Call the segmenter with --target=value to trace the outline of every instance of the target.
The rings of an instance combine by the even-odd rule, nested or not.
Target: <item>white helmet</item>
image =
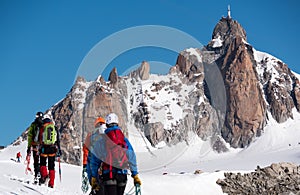
[[[43,119],[48,119],[52,120],[52,118],[49,114],[45,114],[43,117]]]
[[[112,123],[118,124],[118,117],[115,113],[111,113],[107,115],[105,121],[106,119],[106,124],[110,125],[108,124],[114,124]]]

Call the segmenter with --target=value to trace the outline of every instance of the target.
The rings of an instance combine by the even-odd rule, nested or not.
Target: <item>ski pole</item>
[[[60,157],[58,157],[59,171],[59,175],[60,181],[61,183],[61,170],[60,161]]]

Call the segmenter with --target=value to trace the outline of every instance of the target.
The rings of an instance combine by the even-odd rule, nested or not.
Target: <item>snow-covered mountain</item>
[[[223,177],[222,171],[230,170],[253,170],[257,165],[266,166],[273,162],[282,161],[300,162],[297,155],[299,127],[299,105],[300,97],[298,76],[290,70],[284,62],[266,53],[255,50],[254,46],[247,42],[246,32],[238,22],[228,17],[221,19],[215,27],[211,41],[203,48],[188,48],[179,54],[176,63],[167,75],[156,75],[150,74],[151,65],[144,61],[137,70],[124,77],[118,76],[116,68],[112,70],[108,82],[101,75],[94,81],[87,81],[83,78],[78,77],[75,84],[65,98],[46,111],[51,114],[61,134],[62,156],[64,162],[79,165],[81,161],[81,150],[82,142],[88,132],[93,129],[93,122],[96,117],[105,115],[113,111],[120,117],[120,125],[131,141],[137,154],[140,169],[146,184],[144,188],[146,193],[168,194],[169,187],[155,189],[148,184],[171,186],[175,195],[190,190],[191,194],[199,194],[198,189],[186,187],[191,183],[195,185],[201,183],[199,188],[205,189],[207,193],[217,194],[221,192],[221,188],[215,184],[215,179]],[[207,172],[196,177],[193,172],[199,168]],[[26,141],[26,131],[18,142],[22,144],[22,139]],[[174,187],[178,180],[183,183]],[[162,176],[163,171],[171,174]],[[73,170],[80,172],[78,167]]]

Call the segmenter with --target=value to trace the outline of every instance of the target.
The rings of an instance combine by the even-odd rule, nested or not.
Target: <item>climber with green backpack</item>
[[[52,188],[54,187],[55,171],[55,156],[60,157],[61,153],[59,137],[59,133],[56,129],[54,124],[50,117],[46,115],[43,120],[44,124],[42,128],[41,127],[39,135],[40,149],[39,148],[40,156],[40,169],[41,177],[39,183],[41,184],[45,183],[47,178],[49,178],[48,187]],[[46,165],[46,164],[48,158],[48,171]],[[49,169],[49,174],[48,172]]]

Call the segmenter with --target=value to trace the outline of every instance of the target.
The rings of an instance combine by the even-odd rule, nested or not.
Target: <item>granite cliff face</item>
[[[245,31],[238,22],[235,21],[230,18],[222,18],[214,29],[213,39],[207,47],[207,49],[220,55],[218,59],[215,62],[219,67],[224,80],[227,97],[227,109],[224,127],[222,129],[222,137],[234,147],[244,147],[250,144],[253,138],[254,138],[260,134],[266,122],[266,116],[267,112],[266,108],[266,104],[263,98],[263,92],[260,87],[259,83],[259,79],[255,68],[256,64],[253,54],[252,48],[246,41],[247,39]],[[215,41],[217,40],[223,44],[215,46]]]
[[[250,144],[255,137],[260,135],[266,123],[270,113],[275,120],[280,123],[285,122],[288,118],[292,118],[292,108],[299,106],[299,99],[295,98],[299,95],[298,85],[299,87],[299,82],[295,75],[290,70],[286,64],[272,56],[265,53],[256,51],[247,41],[246,32],[238,22],[228,17],[222,18],[216,26],[213,33],[212,41],[207,45],[206,50],[212,52],[210,55],[214,56],[216,60],[214,61],[219,67],[223,77],[227,96],[227,109],[224,127],[222,129],[222,137],[233,147],[244,147]]]
[[[227,151],[226,142],[233,148],[249,146],[254,138],[261,135],[268,120],[271,116],[279,123],[285,122],[288,118],[293,118],[293,108],[300,109],[300,85],[299,81],[286,64],[269,54],[257,51],[247,42],[246,32],[237,21],[227,17],[220,20],[213,31],[212,40],[203,48],[189,48],[179,53],[176,63],[167,75],[150,75],[151,64],[145,61],[141,63],[140,67],[126,76],[119,76],[115,67],[111,72],[107,82],[101,75],[94,81],[87,81],[79,76],[74,85],[66,97],[46,111],[52,116],[61,135],[62,158],[66,162],[74,164],[80,164],[82,143],[87,133],[93,130],[93,121],[99,116],[103,117],[113,111],[119,116],[121,129],[130,137],[137,134],[143,137],[152,147],[176,144],[183,141],[188,143],[190,136],[197,135],[202,139],[210,141],[212,148],[219,152]],[[26,139],[26,132],[21,136]]]

